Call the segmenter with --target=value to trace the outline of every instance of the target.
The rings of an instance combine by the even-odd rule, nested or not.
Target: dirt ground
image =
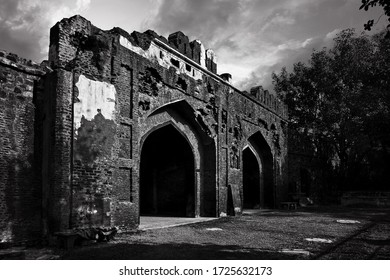
[[[105,260],[112,259],[116,260],[125,259],[151,260],[158,259],[176,259],[181,260],[200,259],[309,259],[390,259],[390,209],[360,209],[338,208],[322,208],[315,207],[288,211],[274,210],[264,210],[248,212],[239,217],[226,217],[211,221],[169,228],[159,229],[118,234],[115,239],[106,243],[97,243],[75,248],[71,251],[67,251],[47,248],[38,250],[30,250],[26,257],[30,259],[86,259],[90,260],[101,259]]]

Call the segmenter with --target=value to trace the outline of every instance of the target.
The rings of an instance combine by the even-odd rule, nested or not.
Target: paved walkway
[[[163,228],[167,228],[184,225],[215,220],[218,218],[201,217],[197,218],[179,217],[165,217],[145,216],[141,216],[140,219],[140,223],[139,230],[147,230]]]
[[[219,218],[201,217],[196,218],[186,217],[173,217],[151,216],[140,216],[140,223],[139,230],[149,230],[154,229],[167,228],[184,225],[190,224],[211,221]],[[244,209],[243,215],[255,215],[261,212],[268,212],[273,211],[268,209]]]

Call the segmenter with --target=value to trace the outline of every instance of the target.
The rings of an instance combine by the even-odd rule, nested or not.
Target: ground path
[[[390,209],[371,209],[327,208],[312,207],[289,211],[285,210],[256,210],[246,211],[241,217],[226,217],[218,219],[206,219],[141,217],[141,223],[140,230],[136,232],[118,234],[115,240],[105,243],[92,244],[81,247],[77,247],[72,251],[66,251],[53,248],[30,248],[24,251],[27,259],[135,259],[143,260],[154,259],[314,259],[390,259]]]
[[[62,257],[68,259],[310,259],[314,258],[331,259],[390,259],[390,223],[390,211],[386,209],[305,208],[294,211],[269,210],[247,211],[240,217],[229,217],[180,226],[170,227],[163,224],[161,229],[148,230],[130,234],[122,234],[113,242],[82,248],[63,254]],[[315,242],[307,240],[325,240],[332,243]],[[339,220],[354,221],[357,223],[340,223]]]

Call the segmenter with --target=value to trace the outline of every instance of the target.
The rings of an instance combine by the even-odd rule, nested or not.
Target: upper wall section
[[[189,41],[188,37],[180,31],[171,34],[167,39],[150,30],[141,33],[135,31],[130,34],[122,29],[116,27],[109,31],[103,31],[93,25],[87,20],[80,16],[75,16],[68,19],[64,19],[56,24],[51,30],[50,35],[49,61],[52,68],[64,68],[68,70],[82,68],[82,72],[104,81],[110,82],[111,70],[110,58],[116,51],[113,42],[117,42],[124,47],[151,61],[155,61],[166,69],[174,69],[177,74],[184,74],[196,80],[203,80],[204,74],[228,86],[234,92],[245,97],[283,119],[287,120],[287,107],[276,97],[260,86],[252,88],[249,92],[243,92],[233,87],[230,83],[231,75],[226,73],[217,76],[217,58],[213,51],[205,48],[199,40]],[[81,57],[89,54],[90,58]]]
[[[48,66],[47,68],[46,62],[44,62],[40,64],[38,64],[30,60],[29,60],[22,58],[15,54],[0,50],[0,66],[6,68],[12,69],[18,72],[26,74],[33,76],[38,76],[43,77],[46,73],[51,71],[51,70]],[[1,80],[2,83],[6,81]]]

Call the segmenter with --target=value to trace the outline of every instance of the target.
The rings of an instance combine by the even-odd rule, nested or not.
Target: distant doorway
[[[262,132],[256,132],[248,138],[248,142],[243,151],[243,207],[247,209],[260,208],[264,209],[267,208],[275,208],[275,185],[273,175],[273,157],[270,147],[261,133]]]
[[[140,178],[140,215],[188,217],[195,217],[195,177],[194,156],[190,145],[185,137],[172,125],[166,125],[153,132],[146,138],[141,151]]]
[[[258,209],[261,207],[260,178],[260,167],[257,158],[249,147],[246,147],[243,152],[243,205],[244,209]]]

